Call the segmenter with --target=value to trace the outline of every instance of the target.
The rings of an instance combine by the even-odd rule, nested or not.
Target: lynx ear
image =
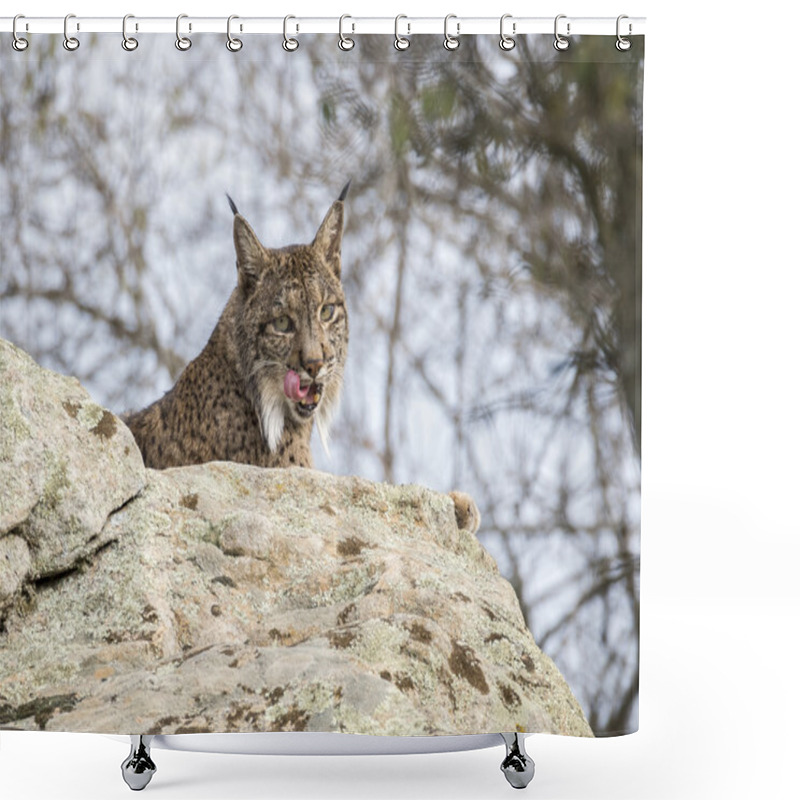
[[[349,181],[339,197],[333,204],[327,213],[313,241],[312,246],[330,265],[336,275],[341,277],[341,249],[344,221],[344,200],[350,185]]]
[[[260,273],[263,262],[263,248],[253,230],[244,218],[237,211],[234,219],[233,234],[240,284],[241,288],[247,288],[249,284],[257,278]]]

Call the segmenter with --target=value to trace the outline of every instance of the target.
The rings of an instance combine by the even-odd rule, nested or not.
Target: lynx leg
[[[458,528],[465,530],[471,533],[476,533],[480,526],[481,518],[477,505],[470,495],[459,491],[453,491],[448,494],[453,501],[455,506],[455,515]]]
[[[150,746],[153,736],[137,735],[131,735],[131,752],[121,766],[123,778],[128,786],[135,791],[140,791],[147,786],[156,770],[156,766],[150,756]]]
[[[525,752],[523,735],[516,733],[503,733],[502,736],[505,744],[507,754],[501,765],[501,769],[510,785],[515,788],[522,789],[528,785],[534,776],[535,766],[533,761]]]

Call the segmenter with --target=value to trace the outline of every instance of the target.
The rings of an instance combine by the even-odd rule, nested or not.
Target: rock
[[[126,427],[110,412],[95,404],[77,381],[38,367],[25,353],[0,338],[0,613],[10,604],[25,581],[34,581],[60,574],[105,545],[109,541],[105,526],[109,515],[145,487],[145,471],[138,448]]]
[[[539,650],[524,623],[514,591],[472,533],[457,527],[453,499],[417,486],[393,486],[301,469],[269,470],[229,463],[145,472],[146,485],[121,507],[110,504],[98,538],[107,544],[48,580],[30,583],[40,551],[30,531],[50,537],[55,527],[33,526],[35,504],[22,497],[32,479],[4,502],[15,530],[1,539],[11,583],[27,581],[0,628],[0,727],[129,734],[306,730],[384,735],[463,734],[522,730],[592,736],[581,709],[552,661]],[[73,447],[90,487],[100,475],[111,485],[117,480],[106,458],[85,438]],[[70,427],[72,422],[53,416],[50,428]],[[64,519],[61,493],[51,512]],[[77,470],[67,459],[66,473],[75,484]],[[44,449],[37,456],[47,465]]]

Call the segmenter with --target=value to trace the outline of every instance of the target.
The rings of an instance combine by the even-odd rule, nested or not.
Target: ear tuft
[[[339,202],[344,202],[347,196],[352,180],[348,180],[348,181],[342,190],[338,199]]]
[[[228,201],[230,207],[234,215],[236,215],[239,213],[237,208],[234,202],[230,196],[230,195],[226,193],[226,197]]]

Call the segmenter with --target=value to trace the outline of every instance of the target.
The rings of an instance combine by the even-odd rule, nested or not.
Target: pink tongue
[[[310,386],[303,388],[300,385],[300,377],[295,371],[289,370],[286,374],[284,380],[284,393],[290,400],[299,401],[305,398],[309,392]]]

